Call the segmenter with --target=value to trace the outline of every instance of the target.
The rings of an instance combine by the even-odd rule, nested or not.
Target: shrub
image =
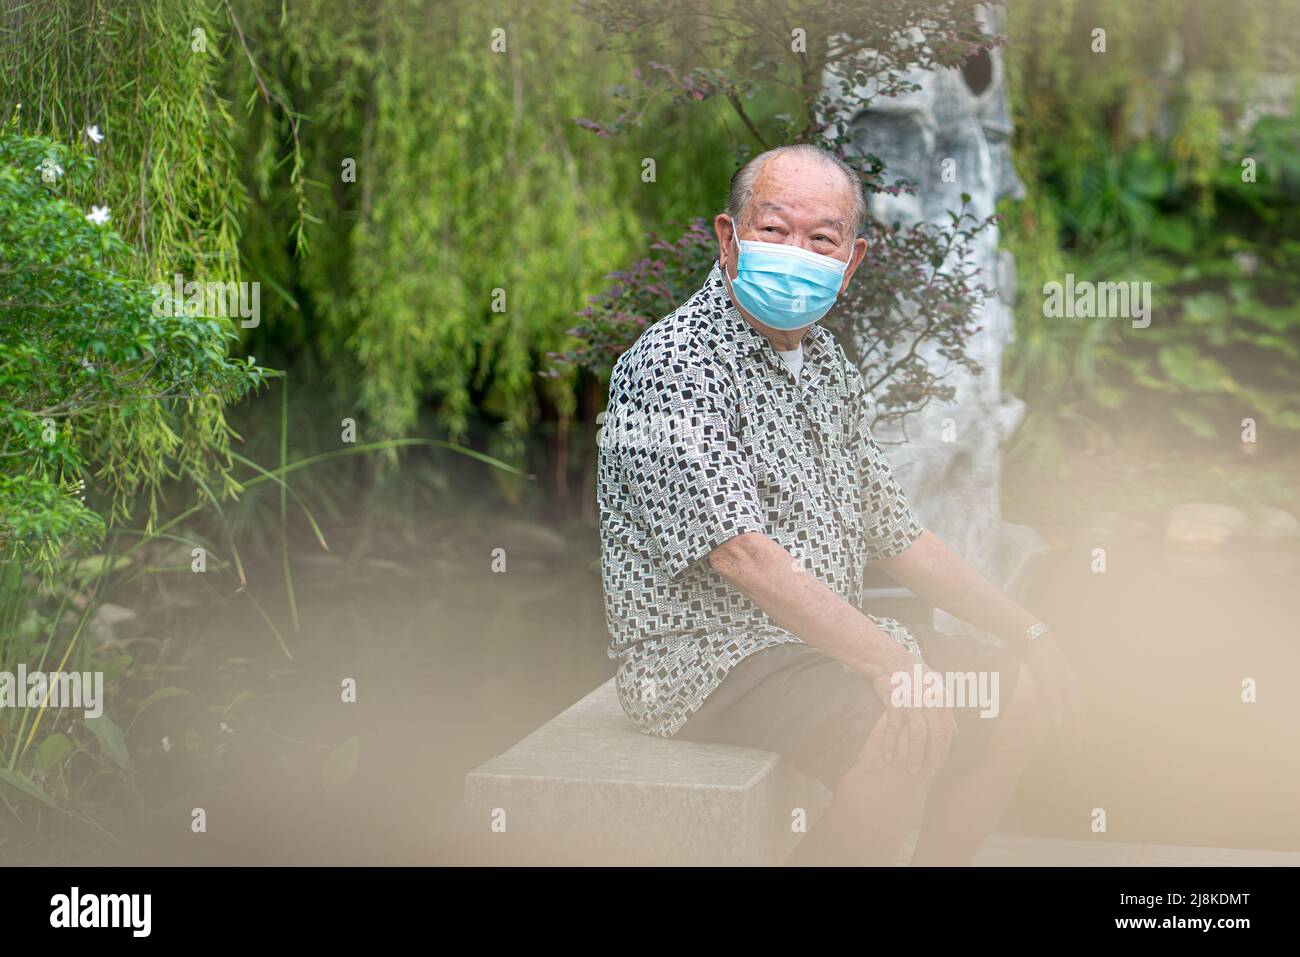
[[[221,413],[224,405],[259,385],[269,373],[251,363],[230,358],[226,351],[236,336],[228,320],[186,314],[158,315],[151,289],[130,274],[132,250],[110,226],[96,221],[104,210],[88,212],[73,200],[92,183],[93,158],[46,138],[0,133],[0,457],[5,463],[0,485],[0,559],[40,561],[45,568],[68,548],[94,544],[114,515],[123,516],[132,497],[144,490],[152,499],[164,477],[184,475],[216,482],[226,492],[235,488],[224,467],[228,431]]]

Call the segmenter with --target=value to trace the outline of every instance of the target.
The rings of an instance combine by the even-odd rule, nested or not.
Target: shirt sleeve
[[[869,409],[863,384],[859,375],[852,390],[856,424],[852,439],[859,464],[859,478],[863,492],[863,503],[866,528],[866,549],[868,560],[877,561],[894,557],[907,549],[922,533],[923,527],[912,510],[884,454],[872,435],[869,424]]]
[[[727,540],[745,532],[765,532],[755,480],[735,431],[733,387],[724,371],[705,357],[651,356],[634,368],[617,370],[611,385],[611,402],[606,414],[602,453],[616,455],[637,511],[669,577],[677,578]]]

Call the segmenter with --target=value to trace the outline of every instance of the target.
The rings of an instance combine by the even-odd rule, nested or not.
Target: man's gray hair
[[[837,168],[845,175],[853,195],[852,223],[853,237],[860,235],[866,223],[868,212],[867,202],[861,176],[837,155],[809,144],[793,144],[772,148],[752,158],[736,171],[732,178],[725,210],[738,225],[752,198],[753,185],[759,172],[768,161],[780,155],[789,154],[813,158]]]

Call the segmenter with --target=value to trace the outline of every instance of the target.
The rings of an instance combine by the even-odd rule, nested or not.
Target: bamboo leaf
[[[96,737],[103,753],[124,771],[130,773],[132,769],[130,756],[128,751],[124,734],[120,727],[105,714],[95,718],[83,718],[84,724]]]

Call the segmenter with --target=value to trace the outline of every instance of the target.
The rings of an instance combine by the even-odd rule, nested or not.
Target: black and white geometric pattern
[[[868,427],[866,395],[860,374],[828,331],[816,325],[803,338],[805,365],[798,385],[768,341],[736,312],[716,263],[704,286],[674,313],[651,326],[613,367],[608,408],[602,420],[598,484],[605,604],[611,639],[608,655],[621,659],[615,683],[625,712],[643,732],[673,736],[737,662],[763,648],[800,639],[772,622],[765,612],[714,572],[705,559],[714,548],[742,532],[762,532],[790,551],[807,571],[848,602],[859,607],[866,562],[902,553],[922,532]],[[917,656],[920,652],[910,634],[895,619],[874,619]]]

